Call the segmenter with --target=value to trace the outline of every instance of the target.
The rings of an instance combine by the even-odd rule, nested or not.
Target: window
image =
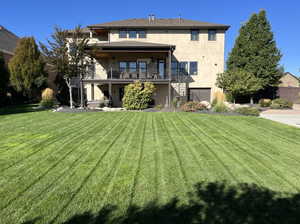
[[[135,62],[129,62],[129,72],[137,72],[137,63]]]
[[[147,71],[147,62],[141,61],[139,63],[139,72],[142,73],[146,73]]]
[[[199,39],[199,31],[197,30],[191,30],[191,40],[194,41],[198,41]]]
[[[137,31],[133,30],[131,31],[129,31],[129,38],[137,38]]]
[[[179,69],[180,75],[187,75],[188,73],[188,62],[180,62],[179,65]]]
[[[211,41],[215,41],[216,39],[216,30],[208,30],[208,40]]]
[[[190,62],[189,70],[189,74],[192,75],[197,75],[198,71],[198,63],[196,62]]]
[[[127,64],[126,62],[119,62],[119,68],[120,72],[126,72]]]
[[[178,71],[178,65],[177,61],[172,61],[171,66],[171,71],[172,75],[177,75]]]
[[[120,30],[119,33],[119,38],[127,38],[127,31],[125,30]]]
[[[146,31],[145,30],[142,30],[138,31],[139,38],[146,38]]]

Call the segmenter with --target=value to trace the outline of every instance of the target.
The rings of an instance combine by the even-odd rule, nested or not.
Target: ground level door
[[[198,102],[202,101],[206,101],[210,102],[211,96],[211,88],[189,88],[188,97],[189,95],[189,101],[198,101]]]

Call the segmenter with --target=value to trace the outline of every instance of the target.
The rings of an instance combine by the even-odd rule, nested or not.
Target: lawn
[[[204,115],[192,113],[149,113],[145,112],[79,113],[75,114],[55,113],[49,111],[35,112],[29,110],[23,113],[0,115],[0,223],[22,223],[26,224],[47,223],[167,223],[299,223],[300,198],[300,129],[254,117]]]

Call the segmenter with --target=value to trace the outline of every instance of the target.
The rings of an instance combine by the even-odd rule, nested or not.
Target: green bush
[[[190,101],[185,103],[181,106],[181,110],[185,112],[193,112],[201,110],[205,110],[207,109],[205,105],[200,103],[201,102],[198,102]]]
[[[212,108],[212,111],[215,112],[221,113],[228,112],[230,111],[224,103],[225,102],[220,102],[216,103]]]
[[[149,82],[141,83],[143,82],[137,81],[132,84],[127,85],[125,88],[125,93],[123,99],[122,98],[123,103],[123,107],[127,109],[128,110],[138,110],[145,109],[150,105],[148,104],[152,101],[152,97],[154,90],[155,92],[155,87],[153,83]]]
[[[271,108],[274,109],[289,109],[293,108],[293,102],[291,102],[287,100],[280,98],[276,98],[278,99],[274,99],[271,104]]]
[[[244,115],[255,116],[259,116],[260,112],[257,108],[253,107],[240,107],[242,108],[238,108],[234,110],[236,112]]]
[[[44,108],[52,108],[54,105],[54,100],[52,99],[42,99],[40,103],[40,106]]]
[[[271,99],[260,99],[259,101],[259,105],[262,107],[270,107],[272,102]]]
[[[154,109],[161,110],[163,109],[163,105],[161,104],[159,104],[154,107],[156,108]]]

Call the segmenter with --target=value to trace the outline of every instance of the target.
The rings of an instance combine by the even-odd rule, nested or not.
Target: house
[[[286,72],[282,78],[280,79],[281,83],[280,83],[279,87],[300,87],[300,79],[291,73],[290,72]]]
[[[286,72],[282,78],[280,79],[281,83],[279,85],[277,93],[278,97],[281,98],[291,101],[295,103],[300,103],[300,79],[296,76],[289,72]]]
[[[4,27],[0,25],[0,52],[3,53],[6,63],[7,63],[14,53],[14,50],[16,46],[19,39],[19,37],[14,34],[10,31],[8,30]]]
[[[89,105],[97,104],[101,100],[106,99],[110,99],[113,106],[118,107],[122,105],[122,99],[124,92],[124,86],[137,80],[154,82],[156,89],[153,98],[155,105],[169,105],[174,98],[178,97],[185,101],[188,100],[203,101],[201,100],[211,101],[213,93],[215,90],[216,75],[224,71],[224,53],[225,33],[229,26],[225,25],[197,21],[180,18],[170,19],[162,19],[151,15],[147,18],[135,19],[129,19],[98,24],[88,26],[82,31],[89,36],[89,46],[87,50],[90,54],[91,58],[91,64],[88,75],[83,81],[86,96]]]

